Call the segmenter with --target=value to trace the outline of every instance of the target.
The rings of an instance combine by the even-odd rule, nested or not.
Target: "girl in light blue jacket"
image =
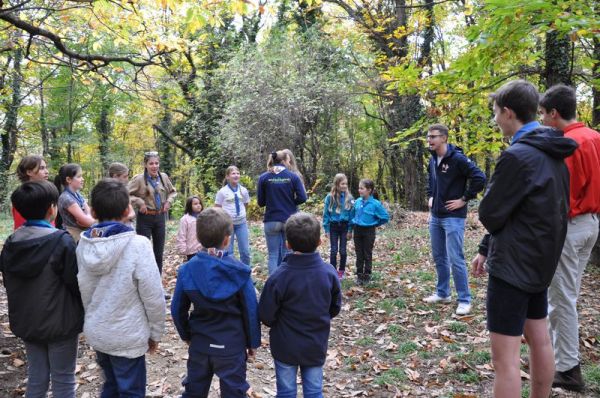
[[[331,192],[326,196],[323,211],[323,227],[330,241],[330,263],[337,269],[339,280],[343,279],[346,264],[347,254],[346,248],[347,244],[347,239],[351,239],[352,233],[350,222],[352,217],[354,200],[351,194],[348,190],[348,181],[346,175],[339,173],[335,175]],[[337,256],[339,250],[340,259],[339,270],[337,267]]]

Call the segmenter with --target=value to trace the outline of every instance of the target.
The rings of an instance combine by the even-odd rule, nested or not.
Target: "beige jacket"
[[[145,204],[149,210],[162,210],[160,209],[156,209],[154,198],[154,190],[151,184],[144,179],[144,172],[133,177],[128,184],[128,188],[130,196],[130,201],[133,206],[138,208]],[[164,187],[159,178],[158,186],[162,204],[168,201],[172,205],[177,193],[167,174],[161,172],[160,174],[164,183]]]

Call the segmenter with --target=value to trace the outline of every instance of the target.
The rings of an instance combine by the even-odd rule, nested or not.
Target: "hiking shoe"
[[[459,303],[456,310],[456,315],[466,315],[470,313],[472,308],[471,304],[467,303]]]
[[[435,293],[436,294],[434,294],[423,299],[424,302],[429,303],[450,303],[451,301],[451,297],[442,298]]]
[[[567,390],[579,392],[584,391],[585,385],[581,372],[580,366],[579,364],[571,369],[563,372],[557,371],[555,373],[553,382],[552,387],[559,387]]]
[[[342,280],[344,277],[344,271],[342,270],[338,270],[337,273],[339,280]]]

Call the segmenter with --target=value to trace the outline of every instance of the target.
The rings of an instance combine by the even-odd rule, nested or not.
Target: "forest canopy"
[[[425,207],[425,134],[428,124],[440,122],[450,126],[450,137],[490,175],[497,152],[506,145],[493,124],[487,95],[509,79],[526,78],[543,90],[558,82],[574,85],[580,97],[579,119],[595,127],[600,123],[600,4],[596,1],[365,0],[201,1],[155,0],[4,0],[0,2],[0,199],[3,203],[15,182],[14,167],[25,154],[43,154],[54,173],[63,162],[79,162],[90,182],[102,177],[111,161],[120,161],[139,171],[144,150],[159,149],[163,168],[183,192],[215,193],[227,165],[237,164],[250,182],[263,170],[270,151],[289,148],[296,154],[309,191],[323,194],[335,173],[346,172],[353,190],[362,176],[374,179],[384,198],[415,210]]]

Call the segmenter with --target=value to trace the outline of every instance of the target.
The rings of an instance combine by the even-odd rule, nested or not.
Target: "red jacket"
[[[570,209],[567,217],[571,218],[588,213],[600,213],[600,133],[586,127],[583,123],[577,122],[565,127],[564,132],[565,137],[571,138],[577,142],[579,146],[572,156],[565,159],[570,175]]]

